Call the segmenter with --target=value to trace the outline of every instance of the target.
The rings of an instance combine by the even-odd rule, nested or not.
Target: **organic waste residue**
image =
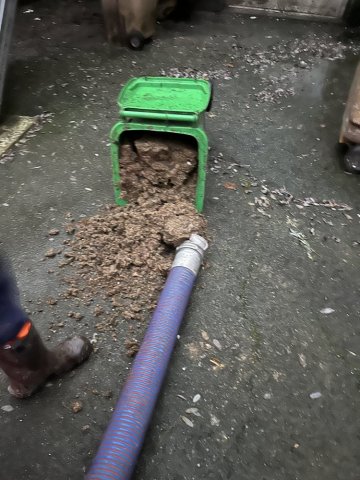
[[[143,321],[148,318],[155,305],[174,257],[175,248],[193,233],[206,234],[206,220],[196,212],[194,205],[196,154],[196,148],[175,138],[162,138],[160,142],[147,137],[135,141],[137,154],[130,143],[125,143],[122,149],[125,160],[122,172],[127,195],[130,200],[126,207],[110,206],[98,214],[67,226],[67,232],[73,234],[73,238],[66,241],[67,247],[62,255],[66,258],[61,265],[70,264],[75,268],[75,275],[66,279],[68,286],[64,296],[80,298],[90,305],[94,300],[105,299],[105,307],[97,309],[94,313],[97,318],[96,331],[103,333],[110,332],[115,338],[119,318],[124,318],[130,321]],[[127,339],[126,344],[129,355],[133,354],[137,339]]]
[[[179,193],[182,198],[190,199],[194,198],[196,185],[197,149],[191,137],[180,135],[170,135],[166,133],[158,133],[144,135],[140,137],[129,133],[120,148],[120,170],[123,198],[133,201],[138,199],[140,193],[146,192],[156,196],[160,190],[173,190]]]

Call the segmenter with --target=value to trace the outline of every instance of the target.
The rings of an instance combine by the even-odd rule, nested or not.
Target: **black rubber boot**
[[[90,355],[92,351],[92,346],[90,342],[87,338],[81,336],[77,336],[67,339],[52,350],[48,350],[42,341],[40,336],[32,324],[30,330],[26,337],[22,339],[16,339],[0,347],[0,367],[8,377],[10,381],[8,389],[10,394],[18,398],[25,398],[30,396],[42,386],[51,375],[61,375],[71,370],[86,360]]]
[[[360,172],[360,145],[350,145],[344,157],[344,166],[346,171],[350,173],[355,173],[359,174]]]

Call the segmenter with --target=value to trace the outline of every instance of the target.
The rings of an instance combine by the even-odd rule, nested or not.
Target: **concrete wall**
[[[348,0],[229,0],[229,5],[241,8],[260,8],[266,10],[275,10],[284,12],[293,13],[316,15],[340,18],[344,13]]]

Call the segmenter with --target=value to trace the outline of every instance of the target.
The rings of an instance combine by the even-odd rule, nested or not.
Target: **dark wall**
[[[226,0],[178,0],[177,6],[171,16],[174,20],[189,20],[191,17],[191,13],[195,11],[207,11],[218,12],[222,10],[226,5]]]
[[[3,92],[6,74],[8,61],[8,54],[12,38],[12,34],[15,16],[16,14],[16,0],[6,1],[0,22],[0,108],[2,102]]]
[[[359,26],[360,24],[360,0],[349,0],[348,3],[347,7],[345,11],[344,18],[345,22],[350,26]]]
[[[226,1],[224,0],[199,0],[195,2],[196,4],[196,9],[203,10],[205,10],[217,12],[222,10],[226,5]]]

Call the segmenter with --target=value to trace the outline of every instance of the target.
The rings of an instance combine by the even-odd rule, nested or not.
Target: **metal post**
[[[11,40],[17,4],[17,0],[0,0],[0,111],[2,106],[3,90],[4,86],[8,60],[8,55],[10,47]]]

